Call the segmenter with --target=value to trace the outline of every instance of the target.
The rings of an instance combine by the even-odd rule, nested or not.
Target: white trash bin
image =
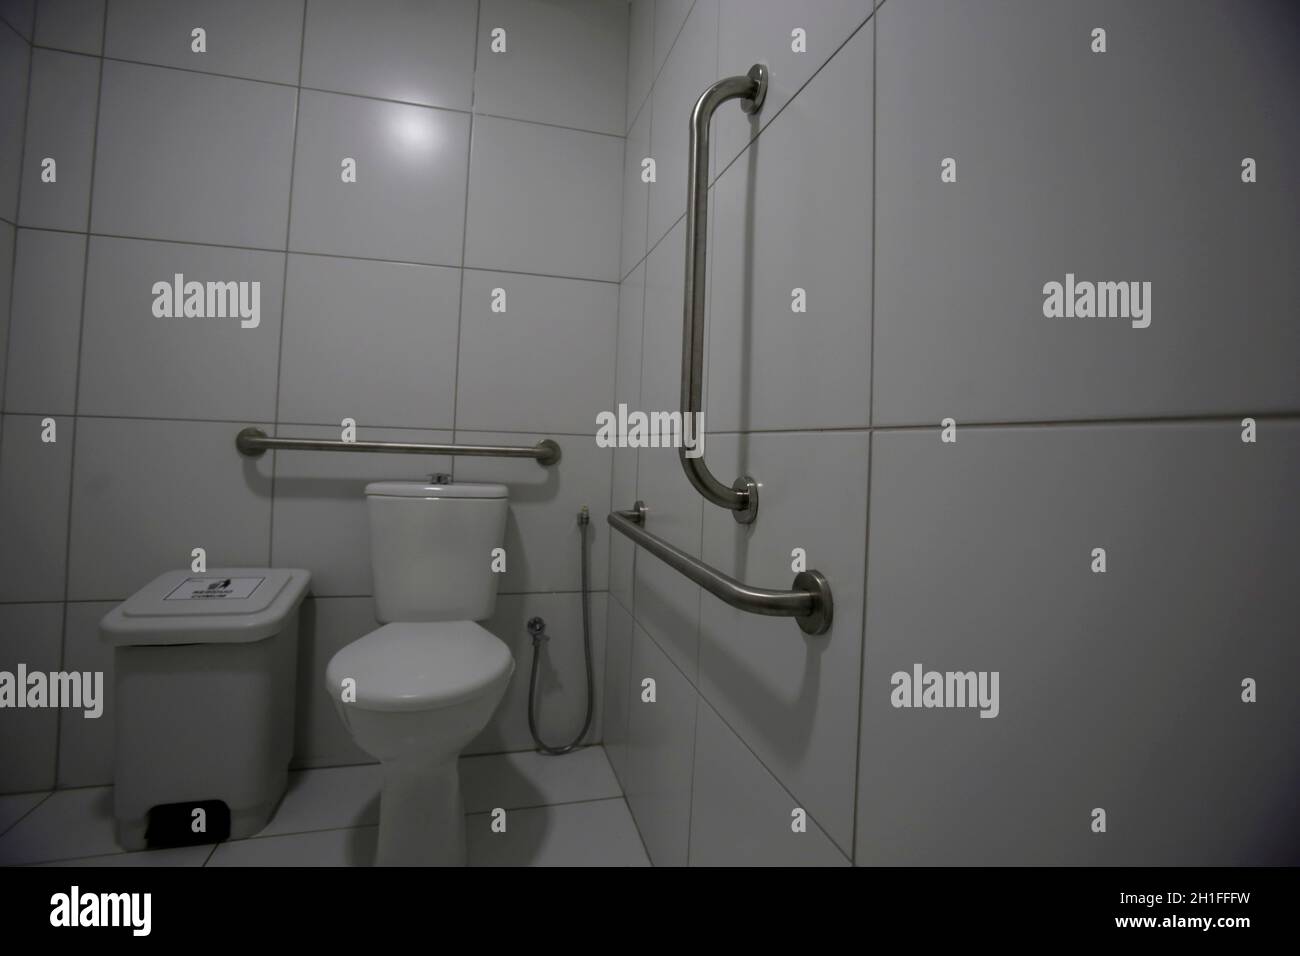
[[[102,638],[115,648],[113,710],[115,731],[114,806],[119,843],[126,849],[144,849],[152,809],[165,806],[172,816],[180,804],[221,801],[230,809],[230,839],[251,836],[266,824],[284,792],[293,745],[298,613],[311,577],[306,569],[222,568],[199,574],[188,571],[166,572],[109,613],[100,623]],[[192,842],[208,842],[199,833]]]

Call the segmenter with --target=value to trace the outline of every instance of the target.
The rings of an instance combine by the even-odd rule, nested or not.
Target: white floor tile
[[[202,867],[214,848],[210,844],[149,851],[129,852],[56,861],[36,865],[44,867]]]
[[[48,794],[44,792],[34,792],[34,793],[12,794],[0,796],[0,834],[3,834],[41,802]]]
[[[62,860],[122,852],[115,839],[110,787],[91,788],[56,791],[0,838],[0,864],[8,865]]]
[[[286,793],[270,822],[257,836],[262,837],[334,829],[377,825],[382,771],[377,763],[357,766],[314,769],[291,773]]]
[[[381,780],[379,764],[299,770],[290,775],[288,789],[271,822],[254,838],[221,844],[127,853],[115,842],[111,786],[0,796],[0,863],[90,866],[366,866],[373,862]],[[595,745],[558,758],[525,752],[463,758],[461,765],[463,790],[470,829],[470,860],[476,865],[645,865],[641,842],[603,748]],[[507,834],[491,834],[486,812],[500,806],[510,811]]]
[[[491,828],[491,814],[475,814],[467,817],[469,865],[474,866],[648,866],[649,862],[627,805],[620,798],[507,812],[505,833],[494,833]]]
[[[219,845],[208,862],[207,866],[302,866],[321,867],[370,866],[374,857],[377,827],[363,827],[249,839]]]
[[[467,813],[485,812],[497,807],[512,809],[617,797],[623,794],[601,746],[585,748],[563,756],[548,756],[533,751],[462,758],[460,769],[464,808]]]

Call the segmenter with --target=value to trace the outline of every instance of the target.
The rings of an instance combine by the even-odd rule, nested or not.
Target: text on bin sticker
[[[187,579],[166,596],[165,600],[247,599],[266,579],[261,577],[246,578],[192,577]]]

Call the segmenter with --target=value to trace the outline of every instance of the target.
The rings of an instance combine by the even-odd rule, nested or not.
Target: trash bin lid
[[[184,570],[165,572],[105,616],[100,624],[104,641],[115,646],[214,643],[244,643],[260,640],[276,634],[302,601],[310,581],[310,571],[298,569],[240,568],[219,568],[200,573]]]

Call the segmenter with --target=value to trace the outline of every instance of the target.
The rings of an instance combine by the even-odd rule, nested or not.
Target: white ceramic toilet
[[[502,547],[507,515],[507,488],[500,484],[380,482],[366,485],[376,617],[384,625],[343,648],[331,659],[326,671],[327,687],[357,745],[381,761],[383,776],[376,864],[381,865],[465,865],[465,838],[457,762],[461,751],[485,726],[499,704],[515,667],[507,645],[475,622],[490,617],[495,607],[498,575],[492,572],[493,550]]]

